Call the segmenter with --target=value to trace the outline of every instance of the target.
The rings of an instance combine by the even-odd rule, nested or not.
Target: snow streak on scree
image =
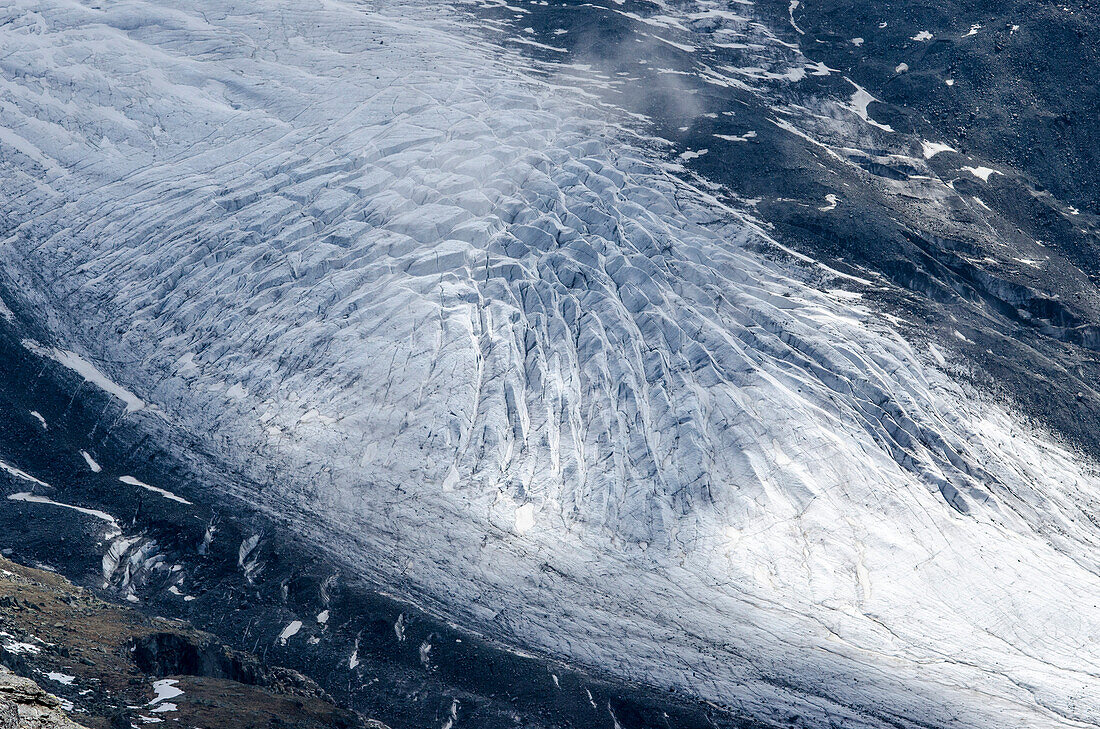
[[[50,319],[58,351],[77,353],[149,406],[126,417],[166,418],[269,487],[247,497],[300,520],[302,530],[371,576],[459,622],[502,640],[632,679],[679,688],[764,719],[799,716],[806,725],[1051,727],[1100,725],[1100,628],[1096,475],[1091,466],[953,382],[845,293],[809,286],[800,270],[755,255],[764,235],[733,212],[667,173],[653,143],[611,123],[569,91],[524,77],[504,51],[488,51],[444,11],[330,1],[80,4],[67,0],[12,0],[0,13],[0,204],[3,269]]]

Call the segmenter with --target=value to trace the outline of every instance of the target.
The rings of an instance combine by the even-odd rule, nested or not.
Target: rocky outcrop
[[[0,666],[0,729],[86,729],[81,725],[76,723],[68,717],[59,698],[45,691],[33,681],[16,675],[6,668]]]
[[[131,641],[130,654],[142,672],[157,676],[185,675],[227,679],[247,685],[271,688],[282,694],[330,700],[327,694],[315,682],[298,672],[286,668],[266,665],[254,656],[228,648],[210,636],[181,634],[177,632],[163,632],[139,637]]]
[[[66,715],[76,711],[90,727],[139,725],[172,721],[185,725],[237,729],[273,725],[309,729],[354,729],[374,726],[353,712],[342,709],[311,680],[294,671],[270,665],[249,654],[232,650],[185,622],[144,615],[132,607],[105,602],[56,574],[23,566],[0,557],[0,729],[82,729]],[[60,696],[44,691],[34,680],[39,680]]]

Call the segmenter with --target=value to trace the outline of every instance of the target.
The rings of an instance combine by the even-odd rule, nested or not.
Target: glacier
[[[907,340],[858,293],[885,283],[835,271],[791,253],[745,210],[732,207],[667,157],[664,144],[571,83],[531,74],[516,50],[485,41],[454,9],[391,1],[281,0],[12,0],[0,12],[0,254],[8,308],[35,311],[55,341],[34,346],[126,398],[123,417],[197,438],[240,473],[209,488],[280,514],[356,569],[442,617],[511,645],[661,689],[675,688],[760,721],[816,727],[1083,727],[1100,725],[1100,476],[1095,463],[957,377],[933,343]]]

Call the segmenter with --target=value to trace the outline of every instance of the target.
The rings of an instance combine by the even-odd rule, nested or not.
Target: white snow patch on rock
[[[741,135],[735,135],[713,134],[714,137],[727,141],[734,142],[746,142],[753,138],[757,137],[757,131],[751,130]]]
[[[103,391],[119,399],[125,404],[127,413],[133,413],[146,407],[146,403],[124,387],[117,384],[105,375],[94,365],[72,351],[58,349],[43,346],[33,340],[25,339],[22,344],[30,351],[53,360],[76,373]]]
[[[14,478],[47,488],[51,488],[49,484],[33,476],[22,470],[0,460],[0,470],[5,472]]]
[[[91,516],[106,522],[110,526],[105,538],[112,539],[121,534],[121,530],[115,518],[109,514],[99,510],[86,508],[54,501],[47,497],[25,492],[19,492],[8,496],[8,500],[50,505],[68,509]]]
[[[126,484],[136,486],[157,494],[167,499],[186,505],[193,505],[191,502],[169,491],[146,483],[130,475],[119,476],[119,481]]]
[[[90,470],[95,473],[101,473],[102,468],[87,451],[81,449],[80,453]]]
[[[288,640],[299,632],[303,626],[302,620],[294,620],[284,628],[278,637],[278,641],[280,645],[286,645]]]
[[[157,707],[151,710],[154,712],[162,711],[161,707],[166,705],[172,707],[169,709],[162,709],[166,711],[175,711],[177,707],[173,704],[163,704],[168,700],[184,695],[184,691],[178,687],[179,681],[174,679],[164,679],[156,681],[152,684],[155,696],[146,706]]]
[[[988,182],[991,175],[995,174],[999,175],[1003,175],[1003,173],[997,170],[988,167],[980,166],[976,167],[968,166],[963,166],[961,169],[971,174],[984,182]]]
[[[922,149],[922,153],[925,159],[930,159],[938,154],[946,152],[956,152],[956,150],[949,145],[943,143],[921,140]]]
[[[868,111],[868,104],[879,101],[861,86],[846,78],[851,85],[855,87],[855,91],[850,98],[851,109],[864,121],[871,125],[888,132],[894,131],[889,125],[878,122],[871,118]]]

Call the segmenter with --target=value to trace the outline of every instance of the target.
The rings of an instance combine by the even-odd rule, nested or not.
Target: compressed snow
[[[11,225],[0,245],[5,273],[30,282],[23,293],[51,325],[58,349],[38,348],[121,399],[135,419],[156,412],[266,488],[257,493],[227,479],[226,493],[280,512],[354,568],[467,627],[617,676],[684,691],[758,717],[857,727],[949,725],[1026,729],[1100,723],[1097,506],[1100,492],[1095,466],[954,381],[857,301],[810,287],[802,270],[754,252],[782,247],[734,210],[670,175],[658,147],[563,88],[527,73],[519,55],[491,48],[441,6],[395,2],[365,4],[311,0],[141,0],[95,8],[60,0],[11,0],[1,24],[0,217]],[[732,86],[797,72],[712,69],[705,82]],[[816,138],[840,123],[828,113],[815,129],[791,115],[772,122],[841,156]],[[883,136],[866,113],[872,97],[857,86],[843,112],[867,133]],[[258,569],[258,536],[241,543],[239,562],[250,578]],[[108,581],[132,544],[116,539],[103,563]],[[33,33],[17,21],[33,10],[45,19]],[[860,279],[818,267],[816,273],[856,285]]]

